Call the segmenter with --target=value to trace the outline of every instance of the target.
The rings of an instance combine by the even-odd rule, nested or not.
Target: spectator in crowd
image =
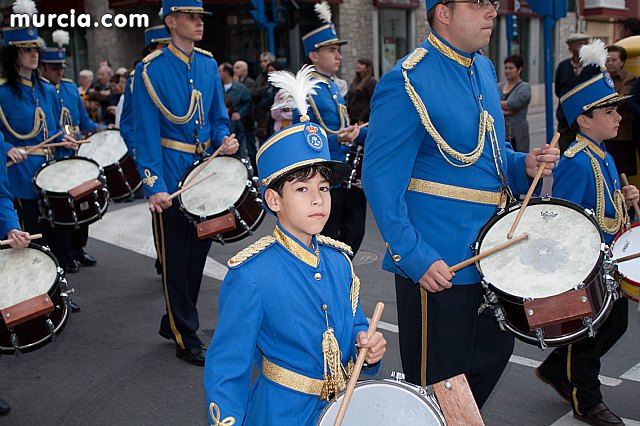
[[[245,138],[247,145],[247,155],[250,159],[255,157],[257,153],[257,149],[255,137],[255,124],[253,112],[253,104],[252,102],[251,111],[243,120],[243,124],[245,132]],[[255,81],[248,74],[248,64],[244,61],[240,60],[235,62],[233,66],[234,72],[234,80],[238,81],[246,86],[252,96],[255,86]],[[238,140],[242,140],[240,137]]]
[[[93,89],[105,98],[109,96],[111,88],[111,80],[113,76],[113,70],[108,66],[102,65],[98,68],[97,75],[97,81],[92,85],[92,89]]]
[[[230,121],[242,121],[243,125],[252,119],[251,115],[252,109],[252,98],[248,89],[242,84],[234,80],[234,68],[230,63],[224,62],[218,66],[219,73],[223,86],[224,97],[230,99],[235,112],[230,117]],[[242,158],[247,158],[247,145],[246,134],[244,139],[237,138],[240,145],[238,153]]]
[[[633,141],[632,129],[633,127],[633,116],[626,102],[621,102],[618,106],[617,112],[622,116],[619,126],[617,136],[613,139],[605,141],[606,149],[614,159],[618,172],[633,175],[637,174],[636,151]],[[606,66],[613,80],[615,91],[621,96],[630,95],[636,78],[634,74],[625,70],[624,67],[627,57],[626,49],[615,45],[607,46],[608,54]]]
[[[88,94],[94,78],[94,73],[88,69],[84,69],[79,72],[78,79],[79,84],[78,87],[78,91],[82,100],[86,103]]]
[[[293,115],[291,110],[287,108],[271,108],[271,117],[274,121],[273,129],[275,134],[280,131],[280,130],[289,126],[292,124]],[[274,104],[281,104],[284,100],[285,93],[283,90],[279,90],[276,94],[274,100]]]
[[[257,106],[262,111],[267,114],[266,127],[266,136],[265,140],[274,134],[275,119],[273,117],[270,112],[275,100],[275,97],[279,89],[269,83],[267,88]],[[265,66],[265,72],[266,76],[270,72],[283,70],[282,65],[275,61]]]
[[[373,76],[373,65],[371,60],[364,58],[359,58],[356,63],[355,77],[350,87],[346,97],[346,101],[351,124],[363,124],[369,122],[370,106],[370,101],[378,81]]]
[[[244,61],[240,60],[233,63],[234,75],[234,80],[238,81],[243,84],[248,88],[250,92],[253,92],[255,85],[255,80],[248,76],[248,64]]]
[[[568,37],[566,42],[569,50],[572,54],[572,57],[564,60],[559,63],[556,69],[555,76],[555,94],[559,99],[578,84],[579,80],[578,78],[582,69],[579,58],[579,51],[582,46],[589,43],[590,37],[585,34],[577,33]],[[575,140],[577,131],[569,127],[560,104],[558,104],[556,115],[558,122],[558,131],[561,135],[559,142],[559,148],[563,154],[569,145]]]
[[[235,134],[236,139],[241,140],[245,139],[245,131],[244,126],[241,120],[234,120],[236,121],[231,120],[230,123],[229,130],[230,134]],[[226,97],[224,100],[228,115],[230,117],[236,112],[234,108],[233,104],[230,98]]]
[[[255,82],[255,86],[253,90],[254,114],[254,120],[256,124],[255,131],[255,135],[260,145],[269,137],[270,133],[269,128],[273,128],[268,125],[271,119],[269,110],[261,107],[263,97],[269,88],[270,85],[267,78],[267,69],[268,65],[275,62],[275,56],[269,52],[263,52],[260,56],[260,72],[257,76]],[[252,156],[252,163],[255,164],[255,160]]]
[[[111,90],[110,94],[107,98],[107,105],[105,119],[107,124],[115,124],[116,118],[115,116],[118,103],[123,93],[126,80],[123,80],[121,75],[117,74],[112,77],[111,82]]]
[[[101,101],[102,97],[96,93],[90,93],[87,98],[85,105],[87,112],[90,118],[95,122],[99,124],[105,124],[105,116],[104,118],[105,111],[103,110]]]
[[[512,146],[515,151],[529,153],[529,125],[527,119],[528,106],[531,100],[531,88],[529,83],[522,80],[521,76],[524,65],[524,59],[519,55],[515,54],[507,57],[504,61],[504,69],[506,81],[499,83],[498,87],[501,99],[501,106],[505,119],[506,139]]]
[[[124,76],[128,75],[128,69],[124,67],[121,67],[117,69],[115,73],[117,75],[124,75]]]

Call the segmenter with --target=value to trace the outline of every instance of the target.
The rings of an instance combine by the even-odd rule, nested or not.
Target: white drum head
[[[118,130],[108,130],[93,134],[88,139],[92,142],[79,145],[78,151],[78,156],[90,158],[97,162],[101,167],[105,168],[120,161],[128,152],[126,145]]]
[[[634,226],[622,233],[616,240],[612,248],[612,255],[614,259],[626,256],[640,252],[640,226]],[[618,271],[627,278],[635,282],[640,282],[640,258],[618,263]]]
[[[85,159],[79,158],[72,158],[51,163],[41,169],[36,178],[36,185],[42,189],[51,192],[65,193],[74,188],[100,176],[100,168],[94,163]]]
[[[444,425],[441,415],[418,392],[418,387],[402,382],[382,381],[369,381],[358,384],[355,389],[342,424],[348,426],[379,425],[377,424],[404,426],[423,426]],[[317,426],[334,425],[344,394],[329,405],[318,422]]]
[[[57,281],[57,267],[54,261],[46,254],[40,250],[29,247],[21,250],[9,249],[0,250],[0,292],[2,296],[0,300],[0,309],[4,309],[42,294],[46,294]]]
[[[204,162],[192,170],[183,183],[184,186],[197,181],[212,173],[216,173],[204,181],[181,194],[181,203],[186,211],[197,217],[209,217],[224,212],[239,201],[247,187],[248,173],[246,166],[238,159],[231,157],[216,157],[208,164]],[[194,179],[191,177],[206,165],[205,169]]]
[[[529,234],[529,238],[480,261],[480,267],[484,280],[503,292],[522,298],[541,298],[553,296],[567,291],[584,282],[598,262],[601,252],[602,239],[598,229],[586,215],[566,206],[550,203],[541,203],[527,206],[518,226],[514,238],[525,232]],[[507,235],[519,210],[514,210],[497,221],[489,230],[481,243],[480,254],[507,241]]]

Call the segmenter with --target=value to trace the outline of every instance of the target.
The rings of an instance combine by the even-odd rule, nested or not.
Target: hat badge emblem
[[[318,132],[319,132],[319,128],[315,126],[307,126],[305,130],[307,134],[306,137],[307,142],[310,147],[315,150],[318,151],[322,150],[323,146],[323,141],[321,137]]]

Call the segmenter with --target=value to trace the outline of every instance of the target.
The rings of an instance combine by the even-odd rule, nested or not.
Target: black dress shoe
[[[74,259],[70,259],[66,264],[64,268],[65,272],[68,273],[78,273],[79,271],[79,266],[76,260]]]
[[[535,371],[536,376],[543,382],[552,386],[555,391],[567,402],[572,403],[572,387],[570,383],[566,380],[555,380],[550,378],[546,376],[541,372],[540,368],[536,368]]]
[[[81,250],[79,254],[75,256],[75,260],[81,264],[81,265],[88,266],[93,266],[97,263],[97,259],[93,256]]]
[[[202,346],[191,348],[182,349],[178,345],[176,348],[176,357],[180,358],[193,365],[200,366],[204,366],[205,362],[206,354],[206,349]]]
[[[621,418],[616,415],[602,402],[586,411],[584,414],[579,414],[574,411],[574,418],[589,424],[599,426],[625,425]]]
[[[158,332],[160,336],[168,340],[172,340],[175,342],[176,340],[175,335],[172,333],[160,328]]]
[[[80,306],[71,300],[69,300],[68,305],[68,306],[71,310],[72,313],[75,313],[80,311],[81,310]]]
[[[10,405],[4,400],[1,397],[0,399],[0,415],[4,415],[8,414],[11,409]]]

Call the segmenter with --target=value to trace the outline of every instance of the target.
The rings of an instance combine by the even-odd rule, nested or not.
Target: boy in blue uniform
[[[238,148],[238,140],[229,137],[229,121],[223,101],[222,88],[217,72],[217,64],[211,53],[195,47],[195,42],[202,39],[204,27],[202,15],[211,13],[203,11],[201,0],[163,0],[163,19],[171,35],[171,42],[168,47],[148,55],[136,68],[137,83],[133,95],[133,118],[137,168],[143,180],[143,188],[149,200],[149,208],[152,213],[158,251],[161,255],[166,311],[161,320],[159,334],[163,337],[175,341],[177,357],[191,364],[203,366],[206,352],[198,335],[199,321],[196,307],[204,266],[211,243],[211,239],[199,240],[196,229],[179,208],[179,204],[168,197],[177,190],[179,182],[188,168],[205,153],[211,153],[218,146],[222,145],[221,154],[234,154]]]
[[[464,372],[467,376],[478,405],[482,406],[495,386],[513,351],[513,337],[499,330],[490,308],[478,315],[483,292],[478,271],[473,264],[452,274],[448,268],[473,256],[471,247],[483,226],[512,196],[510,188],[517,194],[526,192],[541,163],[549,160],[543,175],[549,175],[559,157],[559,149],[539,148],[528,154],[515,152],[505,144],[505,128],[494,68],[489,59],[477,52],[488,45],[498,5],[494,0],[467,1],[427,0],[428,20],[433,31],[425,41],[381,79],[374,93],[363,168],[363,186],[387,248],[382,268],[395,274],[401,360],[407,380],[420,385],[432,384]]]
[[[279,132],[266,141],[256,155],[265,209],[278,218],[274,234],[264,237],[229,260],[229,270],[221,287],[218,322],[205,367],[205,390],[212,424],[263,425],[313,425],[330,398],[345,387],[358,347],[369,347],[364,374],[375,374],[386,348],[384,337],[378,331],[370,340],[366,339],[367,321],[359,305],[358,297],[360,284],[350,260],[351,250],[347,245],[317,234],[323,229],[331,208],[330,185],[340,183],[351,170],[346,164],[331,160],[326,135],[319,125],[307,121],[305,105],[299,107],[304,120]],[[254,363],[261,374],[250,385]]]
[[[620,188],[617,169],[612,156],[607,152],[603,141],[616,137],[621,117],[616,110],[616,105],[630,96],[621,97],[614,91],[614,83],[603,62],[598,59],[607,57],[604,45],[599,39],[581,48],[580,55],[583,68],[581,79],[589,78],[561,98],[561,105],[569,125],[576,125],[579,129],[575,142],[569,146],[554,173],[553,196],[567,199],[595,212],[597,221],[603,232],[606,244],[611,244],[616,234],[629,224],[627,208],[640,198],[637,188],[632,185]],[[555,388],[558,393],[573,406],[574,418],[594,425],[620,425],[624,423],[603,402],[598,376],[600,369],[600,358],[616,343],[626,330],[628,321],[628,299],[620,298],[613,305],[611,312],[594,337],[584,339],[576,343],[555,349],[536,371],[538,377]]]

